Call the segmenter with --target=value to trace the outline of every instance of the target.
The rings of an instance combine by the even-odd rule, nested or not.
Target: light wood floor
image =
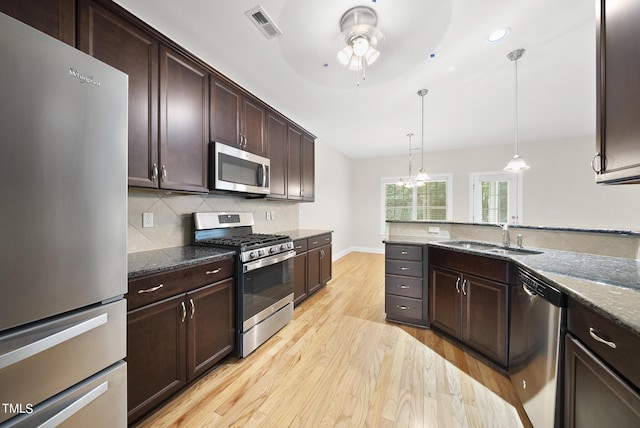
[[[294,320],[246,359],[229,358],[140,424],[139,427],[402,427],[530,427],[508,379],[429,330],[403,326],[385,321],[384,304],[384,255],[352,253],[334,263],[332,280],[320,291],[296,308]]]

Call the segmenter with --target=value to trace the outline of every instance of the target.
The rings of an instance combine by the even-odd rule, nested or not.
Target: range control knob
[[[276,253],[278,250],[276,246],[274,246],[270,248],[269,251],[272,254]]]
[[[249,258],[252,259],[256,258],[257,256],[256,252],[255,251],[251,251],[249,254]]]
[[[283,244],[280,246],[280,250],[283,251],[287,250],[287,244]]]

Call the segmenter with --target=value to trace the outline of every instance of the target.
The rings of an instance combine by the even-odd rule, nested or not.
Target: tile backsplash
[[[192,217],[192,212],[215,211],[253,212],[255,222],[254,231],[261,233],[274,233],[286,230],[297,229],[299,225],[299,214],[298,203],[283,201],[271,201],[263,199],[249,199],[239,196],[162,194],[130,191],[128,195],[128,253],[187,245],[191,243],[193,222]],[[142,221],[143,213],[153,213],[153,227],[142,228]],[[267,220],[267,211],[270,216],[275,213],[275,218]]]

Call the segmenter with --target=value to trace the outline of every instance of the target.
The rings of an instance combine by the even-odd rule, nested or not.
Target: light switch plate
[[[428,233],[435,234],[439,234],[440,232],[440,228],[436,226],[429,226],[428,229]]]

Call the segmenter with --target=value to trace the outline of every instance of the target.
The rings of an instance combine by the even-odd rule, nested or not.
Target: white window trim
[[[474,203],[474,183],[477,178],[484,177],[497,177],[501,176],[510,177],[514,177],[516,181],[516,189],[517,193],[516,198],[517,214],[517,220],[514,222],[510,220],[509,224],[523,224],[524,219],[523,214],[523,177],[522,172],[494,171],[489,172],[475,172],[469,174],[469,221],[471,222],[482,223],[483,222],[474,220],[474,212],[475,208]]]
[[[386,199],[385,184],[394,184],[398,182],[400,178],[407,178],[404,176],[398,176],[394,177],[382,177],[380,185],[380,203],[381,235],[386,236],[388,233],[388,226],[386,220]],[[430,181],[447,181],[448,185],[447,192],[447,210],[446,219],[441,222],[451,222],[453,211],[453,173],[444,173],[442,174],[430,174]],[[416,214],[414,205],[414,218]]]

